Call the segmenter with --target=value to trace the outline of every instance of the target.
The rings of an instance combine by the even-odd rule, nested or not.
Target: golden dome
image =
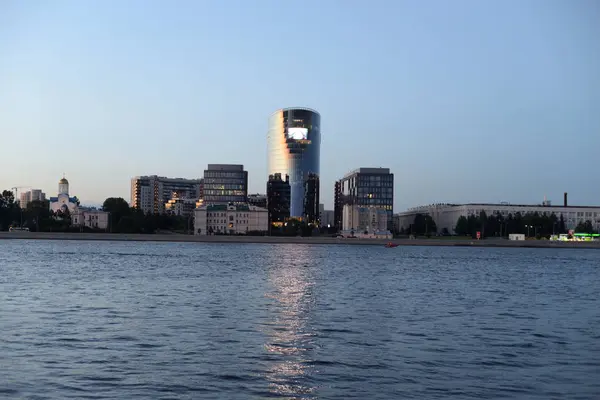
[[[68,180],[66,178],[62,178],[59,182],[59,184],[68,184]]]

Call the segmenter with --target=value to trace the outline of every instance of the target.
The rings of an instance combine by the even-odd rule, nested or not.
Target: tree
[[[8,230],[9,226],[16,223],[20,220],[20,214],[21,210],[15,201],[14,195],[12,191],[4,190],[0,195],[0,230]]]
[[[415,217],[413,225],[413,233],[417,235],[428,235],[431,233],[437,233],[437,228],[435,223],[431,216],[427,214],[423,214],[417,213]]]
[[[131,210],[128,203],[122,198],[111,198],[106,199],[103,204],[102,209],[110,213],[109,218],[109,223],[111,232],[118,231],[119,223],[122,218],[131,214]],[[123,226],[129,229],[130,222],[126,222]]]
[[[589,220],[584,221],[586,222],[579,222],[575,230],[576,233],[586,233],[590,234],[594,233],[593,225],[591,221]]]
[[[567,233],[566,225],[563,216],[563,214],[561,213],[558,225],[558,233],[563,234]]]
[[[469,233],[469,226],[467,218],[464,216],[460,216],[457,222],[455,229],[454,229],[456,234],[461,235],[468,235]]]

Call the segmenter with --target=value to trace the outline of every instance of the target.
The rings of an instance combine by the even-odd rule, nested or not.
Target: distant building
[[[57,197],[51,197],[49,200],[49,205],[50,211],[56,213],[61,212],[63,213],[68,212],[73,215],[77,210],[79,206],[79,202],[78,198],[74,196],[72,198],[69,194],[69,183],[67,179],[63,177],[59,182],[58,193]]]
[[[39,189],[32,189],[32,190],[20,193],[19,206],[22,208],[27,208],[29,204],[34,201],[46,201],[46,194]]]
[[[203,199],[205,204],[223,204],[236,203],[243,204],[247,203],[248,185],[248,172],[244,170],[243,165],[227,164],[209,164],[207,169],[204,172],[204,178]]]
[[[320,164],[321,126],[320,114],[314,110],[300,107],[293,107],[276,110],[269,118],[269,130],[267,135],[268,169],[269,176],[276,174],[289,177],[290,193],[290,217],[304,220],[309,223],[318,223],[319,185]]]
[[[173,193],[177,192],[181,198],[193,198],[197,200],[202,197],[202,187],[203,183],[202,179],[194,179],[170,178],[153,175],[151,176],[140,176],[132,178],[131,183],[131,206],[139,209],[146,213],[157,214],[161,214],[165,212],[165,205],[171,198]]]
[[[341,188],[341,181],[336,181],[334,185],[334,226],[337,230],[341,230],[343,227],[342,221],[343,219],[343,207],[344,203]]]
[[[346,204],[343,208],[343,232],[352,232],[356,235],[370,235],[379,237],[383,236],[387,237],[391,234],[387,227],[387,211],[381,207],[373,206],[366,207]]]
[[[82,208],[77,209],[71,216],[72,226],[86,227],[92,229],[107,230],[109,223],[109,213],[105,211],[89,208]]]
[[[289,181],[289,177],[286,175],[283,181],[282,176],[279,172],[270,176],[267,185],[267,206],[269,213],[269,222],[272,224],[282,224],[290,218],[290,193],[291,191]]]
[[[267,208],[267,196],[264,194],[252,194],[248,195],[248,203],[257,207],[263,208]]]
[[[325,210],[324,205],[320,204],[319,208],[320,218],[320,225],[323,227],[331,227],[335,226],[334,215],[334,211],[332,210]]]
[[[211,205],[206,205],[194,210],[194,231],[196,235],[202,235],[225,234],[231,235],[246,234],[249,232],[268,232],[268,210],[250,205],[244,204],[232,204],[228,205],[220,204],[215,204]]]
[[[178,192],[174,192],[171,198],[165,205],[165,213],[172,215],[181,216],[187,217],[187,216],[191,215],[193,211],[202,200],[195,198],[185,197],[181,197]]]
[[[346,226],[343,220],[343,206],[350,205],[365,207],[376,207],[386,210],[387,214],[387,229],[392,231],[393,225],[392,217],[393,213],[394,191],[394,177],[389,168],[359,168],[347,174],[335,184],[335,207],[334,212],[337,225]]]
[[[600,230],[600,206],[521,205],[504,203],[500,204],[480,203],[458,204],[450,204],[440,203],[412,208],[406,211],[394,215],[394,224],[397,230],[409,230],[414,221],[417,214],[428,215],[433,219],[439,234],[446,230],[450,233],[454,232],[458,220],[462,215],[467,219],[470,215],[479,216],[483,211],[487,216],[500,215],[507,219],[510,213],[513,217],[518,213],[525,215],[529,213],[548,214],[555,214],[557,218],[563,217],[566,229],[574,229],[580,222],[591,221],[595,230]]]

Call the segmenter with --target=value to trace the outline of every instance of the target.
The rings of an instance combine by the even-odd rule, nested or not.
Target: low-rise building
[[[249,194],[248,197],[248,203],[251,205],[262,208],[267,208],[267,195],[263,194]]]
[[[171,198],[168,202],[165,203],[164,208],[166,213],[171,215],[182,216],[186,217],[191,215],[198,204],[202,204],[202,201],[192,197],[181,197],[178,192],[174,192]]]
[[[319,219],[321,228],[322,227],[330,227],[335,226],[334,210],[325,210],[324,204],[320,204],[319,207],[320,218]]]
[[[109,213],[105,211],[89,208],[78,207],[71,216],[71,225],[81,227],[86,227],[92,229],[107,230],[109,223]]]
[[[267,209],[245,204],[210,204],[204,205],[194,210],[194,231],[196,235],[202,235],[225,234],[233,235],[246,234],[250,232],[268,232],[268,211]]]
[[[556,206],[547,201],[543,204],[531,205],[502,203],[498,204],[484,203],[454,204],[434,204],[412,208],[404,212],[394,215],[394,226],[397,231],[408,230],[414,222],[417,214],[430,215],[436,225],[438,233],[447,232],[454,233],[459,217],[480,216],[483,211],[488,216],[499,215],[506,218],[510,215],[514,216],[518,213],[523,216],[534,213],[550,215],[554,214],[558,218],[563,218],[566,229],[575,229],[578,224],[590,220],[595,231],[600,229],[600,206],[574,206],[568,205]]]
[[[344,205],[343,210],[343,225],[342,234],[367,238],[386,238],[391,237],[391,232],[387,230],[388,220],[388,215],[387,210],[383,207],[370,206]]]

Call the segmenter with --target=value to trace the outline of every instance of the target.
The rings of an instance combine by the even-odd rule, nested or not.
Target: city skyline
[[[107,196],[129,199],[130,179],[141,174],[200,179],[207,164],[243,164],[248,173],[249,193],[266,193],[268,116],[280,107],[303,106],[318,110],[323,115],[319,196],[327,209],[333,209],[334,182],[353,169],[364,167],[388,167],[395,174],[394,212],[433,202],[483,202],[540,203],[545,196],[557,203],[567,191],[573,205],[600,204],[600,194],[593,162],[600,144],[600,119],[594,112],[600,96],[600,50],[593,39],[600,36],[600,6],[593,1],[528,3],[435,2],[436,7],[400,2],[378,2],[367,5],[357,2],[308,2],[306,8],[319,5],[303,32],[274,16],[294,9],[293,5],[268,2],[252,5],[241,2],[207,3],[182,2],[178,8],[156,3],[130,2],[64,2],[45,4],[3,2],[0,6],[0,55],[0,140],[6,147],[0,190],[29,185],[54,197],[56,184],[64,172],[83,204],[100,204]],[[286,54],[273,50],[299,48],[309,42],[311,51]],[[249,17],[255,21],[250,30],[244,23]]]

